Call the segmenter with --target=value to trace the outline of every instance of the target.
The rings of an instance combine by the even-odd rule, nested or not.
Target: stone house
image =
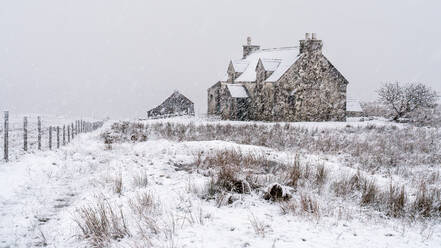
[[[194,115],[194,103],[178,91],[174,91],[174,93],[158,106],[148,111],[147,112],[147,117],[149,118],[153,117],[168,116],[191,115]]]
[[[304,40],[300,40],[299,46],[267,49],[261,49],[259,45],[251,45],[251,39],[247,38],[247,45],[243,46],[243,59],[229,61],[226,76],[208,89],[208,115],[220,115],[223,119],[242,120],[287,121],[346,121],[346,93],[348,82],[343,76],[322,53],[322,41],[317,39],[315,33],[311,36],[307,33]]]

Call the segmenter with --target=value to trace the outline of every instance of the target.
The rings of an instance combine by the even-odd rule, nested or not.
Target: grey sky
[[[296,46],[306,32],[316,32],[323,41],[325,54],[349,81],[348,93],[350,97],[368,100],[375,99],[375,90],[385,81],[419,82],[426,83],[441,93],[441,1],[281,1],[234,0],[228,1],[189,1],[55,0],[51,1],[41,0],[1,0],[0,21],[0,109],[23,113],[27,112],[121,118],[143,116],[146,110],[158,104],[177,88],[195,102],[197,113],[206,112],[206,89],[222,77],[226,70],[230,59],[240,58],[247,35],[251,36],[254,42],[264,47]]]

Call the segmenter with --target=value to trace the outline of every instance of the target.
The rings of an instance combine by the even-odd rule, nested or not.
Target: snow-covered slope
[[[218,205],[216,200],[201,198],[211,177],[198,170],[185,170],[186,166],[194,163],[200,153],[206,154],[226,150],[239,150],[245,154],[263,154],[266,158],[282,163],[289,163],[296,154],[291,151],[278,151],[262,146],[243,145],[219,140],[205,141],[185,141],[179,142],[149,138],[144,142],[122,142],[106,146],[100,137],[100,133],[109,129],[109,125],[93,133],[79,135],[72,143],[56,151],[45,151],[24,156],[18,161],[0,166],[0,247],[29,247],[46,245],[50,247],[90,247],[90,240],[85,240],[77,222],[82,223],[81,212],[86,208],[92,208],[101,202],[115,210],[116,215],[123,214],[128,233],[107,243],[111,247],[329,247],[438,247],[441,243],[441,226],[437,219],[408,224],[406,220],[386,218],[367,208],[359,208],[357,204],[337,199],[323,191],[317,200],[322,208],[320,215],[308,214],[301,215],[283,214],[279,203],[264,200],[258,191],[239,195],[232,204]],[[302,155],[302,161],[324,165],[331,179],[345,173],[355,173],[354,169],[342,165],[332,158],[314,155]],[[137,198],[148,195],[153,198],[147,216],[135,213]],[[388,179],[373,175],[381,185],[388,185]],[[117,187],[119,181],[122,186],[120,191]]]

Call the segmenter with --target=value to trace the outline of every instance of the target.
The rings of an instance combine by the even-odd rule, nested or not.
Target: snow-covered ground
[[[232,149],[248,154],[264,154],[267,158],[283,163],[288,163],[297,155],[293,152],[276,150],[266,147],[240,144],[219,140],[178,142],[162,139],[149,138],[144,142],[126,142],[112,144],[111,149],[105,145],[100,135],[104,131],[110,129],[110,122],[102,128],[89,134],[81,134],[71,143],[55,151],[45,151],[27,154],[12,162],[0,165],[0,247],[30,247],[37,246],[60,247],[90,247],[90,240],[85,239],[77,222],[82,223],[81,214],[83,210],[103,203],[113,209],[118,217],[122,212],[127,231],[121,238],[110,239],[109,246],[114,247],[353,247],[441,247],[441,225],[438,218],[410,222],[406,219],[390,218],[345,200],[338,199],[325,193],[318,193],[322,214],[282,214],[280,203],[264,200],[259,192],[236,195],[237,199],[231,204],[219,205],[216,201],[201,198],[211,177],[193,170],[181,169],[183,165],[192,164],[201,152],[205,154]],[[329,173],[328,178],[337,178],[342,174],[355,173],[355,169],[341,164],[335,157],[307,154],[300,159],[316,164],[323,164]],[[384,122],[357,122],[351,123],[305,123],[291,124],[320,128],[342,128],[348,125],[391,125]],[[143,209],[149,213],[137,214],[136,206],[142,196],[151,196],[151,204]],[[188,122],[204,125],[213,121],[177,118],[170,120],[153,120],[145,122]],[[392,179],[384,175],[365,175],[376,179],[381,187],[386,187]],[[216,122],[223,124],[242,124],[239,122]],[[123,186],[118,190],[119,181]],[[393,178],[399,181],[406,178]],[[256,125],[272,125],[262,123]]]

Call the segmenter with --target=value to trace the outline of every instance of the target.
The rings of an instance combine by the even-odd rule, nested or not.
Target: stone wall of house
[[[251,119],[255,120],[274,121],[344,121],[346,117],[346,95],[347,81],[326,58],[320,51],[315,52],[308,52],[301,54],[298,59],[278,81],[273,83],[263,82],[256,82],[249,114]]]
[[[233,102],[229,94],[227,89],[226,82],[219,82],[208,89],[208,111],[207,111],[209,115],[220,115],[224,119],[234,119],[233,110],[234,112],[234,107]]]
[[[266,74],[262,65],[257,66],[256,77],[256,82],[228,82],[232,83],[241,83],[247,88],[250,98],[239,103],[238,100],[230,97],[225,83],[219,83],[208,90],[209,99],[208,108],[208,114],[220,114],[223,119],[243,119],[270,121],[344,121],[346,117],[346,91],[348,82],[327,59],[321,52],[322,44],[320,40],[311,39],[300,42],[300,54],[297,60],[284,74],[277,82],[265,82]]]
[[[220,106],[219,95],[220,87],[221,83],[219,82],[218,82],[207,90],[207,96],[208,106],[207,113],[210,115],[219,115],[220,113],[219,108],[220,110]]]

